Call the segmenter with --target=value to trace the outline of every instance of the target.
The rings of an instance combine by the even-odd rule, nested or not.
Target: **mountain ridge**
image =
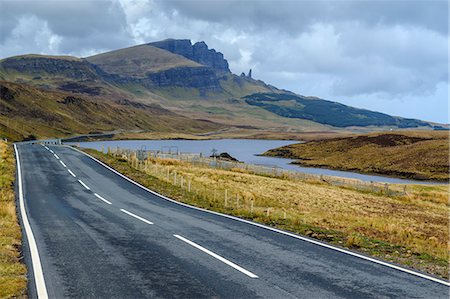
[[[447,125],[439,126],[430,122],[391,116],[386,114],[352,107],[314,97],[306,97],[272,86],[248,76],[238,76],[229,70],[228,63],[223,54],[213,49],[209,49],[205,42],[193,43],[188,39],[180,40],[168,39],[162,41],[149,43],[111,51],[83,58],[69,56],[27,55],[16,56],[0,60],[0,79],[7,81],[30,85],[49,90],[58,90],[92,97],[100,101],[117,101],[123,99],[145,104],[157,104],[166,109],[194,119],[204,119],[229,126],[250,126],[265,129],[288,131],[338,131],[342,129],[355,127],[367,131],[394,128],[410,128],[447,129]]]

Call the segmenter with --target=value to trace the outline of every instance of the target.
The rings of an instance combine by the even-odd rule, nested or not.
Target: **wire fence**
[[[118,147],[112,148],[108,147],[106,151],[107,153],[131,162],[132,165],[142,168],[146,165],[148,171],[148,159],[172,159],[187,162],[193,165],[217,169],[238,171],[242,171],[253,174],[268,176],[293,180],[319,182],[347,188],[390,196],[407,195],[407,185],[392,185],[387,183],[369,182],[356,179],[347,178],[325,175],[308,174],[300,172],[288,170],[278,167],[273,167],[261,165],[257,165],[219,159],[215,157],[205,157],[200,154],[192,153],[182,153],[177,150],[171,149],[167,152],[142,149],[138,150],[123,149]],[[167,172],[167,177],[171,176],[170,170],[163,170]],[[183,180],[179,179],[179,183],[183,184]],[[105,152],[104,147],[101,152]],[[176,181],[176,173],[175,175],[175,183]],[[185,181],[184,184],[189,183]]]

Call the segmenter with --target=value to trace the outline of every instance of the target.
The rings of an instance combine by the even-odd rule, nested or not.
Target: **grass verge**
[[[15,175],[15,161],[12,146],[0,140],[0,298],[10,298],[25,297],[26,293],[26,268],[21,259],[21,230],[18,222],[15,203],[14,185]]]
[[[414,186],[408,194],[400,196],[390,196],[329,185],[323,182],[294,180],[287,178],[276,178],[252,174],[236,169],[230,171],[214,169],[176,160],[162,159],[148,159],[144,162],[106,154],[93,150],[85,151],[141,184],[173,199],[199,207],[236,216],[304,235],[392,262],[400,264],[448,279],[448,259],[449,255],[448,240],[448,192],[446,186]]]

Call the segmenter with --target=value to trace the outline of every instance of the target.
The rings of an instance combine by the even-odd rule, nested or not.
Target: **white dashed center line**
[[[153,224],[153,222],[147,220],[130,212],[126,210],[122,209],[119,210],[131,216],[148,224]]]
[[[54,151],[50,149],[49,150],[53,155],[54,153]]]
[[[64,162],[60,160],[60,164],[61,163],[63,167],[67,167]]]
[[[179,235],[173,235],[173,236],[181,240],[211,256],[217,259],[231,267],[239,271],[252,278],[258,278],[258,276],[251,272],[245,269],[226,259],[203,247]]]
[[[95,196],[106,203],[110,205],[113,204],[111,202],[105,199],[101,196],[96,193],[94,193]]]
[[[90,189],[83,181],[79,180],[78,181],[85,189],[90,190]]]
[[[67,169],[70,174],[74,177],[76,177],[76,175],[69,169]]]
[[[55,154],[54,155],[56,159],[59,159],[59,156]]]

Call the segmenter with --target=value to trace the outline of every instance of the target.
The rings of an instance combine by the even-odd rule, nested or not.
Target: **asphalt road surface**
[[[393,298],[448,298],[449,288],[445,283],[375,262],[303,239],[238,220],[175,203],[143,189],[87,156],[68,147],[17,144],[20,165],[21,221],[25,228],[24,239],[24,257],[29,269],[29,297],[72,298],[198,298],[208,297],[241,298]]]

